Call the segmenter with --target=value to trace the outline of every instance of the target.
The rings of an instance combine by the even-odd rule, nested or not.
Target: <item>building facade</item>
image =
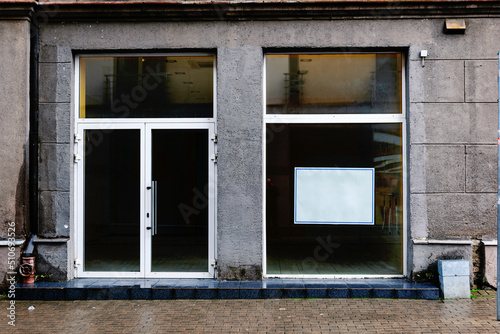
[[[332,2],[128,2],[44,2],[16,1],[0,3],[0,49],[2,88],[0,103],[1,173],[2,266],[6,268],[11,257],[18,261],[21,250],[32,239],[38,272],[58,281],[81,277],[166,277],[256,280],[266,277],[313,278],[340,277],[403,277],[429,280],[436,272],[437,259],[468,259],[475,282],[496,282],[497,88],[500,16],[498,1]],[[8,239],[11,221],[16,236],[14,247]]]

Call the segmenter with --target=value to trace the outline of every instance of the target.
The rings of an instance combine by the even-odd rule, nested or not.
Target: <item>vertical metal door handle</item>
[[[152,181],[152,186],[151,191],[152,189],[151,197],[152,195],[151,203],[152,207],[151,208],[152,213],[151,215],[152,235],[153,236],[157,234],[157,181]]]

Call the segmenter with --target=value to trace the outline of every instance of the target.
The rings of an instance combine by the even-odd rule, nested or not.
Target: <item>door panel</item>
[[[151,135],[151,173],[154,184],[152,188],[153,207],[154,219],[152,231],[151,252],[151,272],[203,272],[208,270],[208,218],[209,214],[208,201],[208,129],[153,129]]]
[[[140,179],[141,175],[140,164],[140,129],[117,129],[104,131],[97,129],[84,130],[84,147],[85,151],[84,168],[85,175],[84,182],[84,251],[84,271],[125,272],[140,272],[140,228],[141,224],[140,207]]]

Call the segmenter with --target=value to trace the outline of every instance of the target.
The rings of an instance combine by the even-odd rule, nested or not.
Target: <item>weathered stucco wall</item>
[[[217,129],[218,135],[217,238],[220,278],[260,278],[262,267],[263,226],[262,177],[263,54],[270,48],[286,48],[299,51],[332,50],[350,52],[368,50],[384,51],[397,49],[408,53],[407,70],[408,170],[409,174],[408,213],[408,273],[431,269],[439,259],[463,257],[471,261],[470,238],[496,240],[496,62],[500,41],[495,37],[500,28],[500,19],[468,19],[466,35],[444,35],[442,19],[422,19],[390,20],[371,20],[291,21],[148,23],[69,23],[41,26],[40,101],[40,233],[47,237],[71,237],[67,247],[60,247],[60,257],[51,257],[54,267],[67,268],[66,276],[71,277],[70,265],[74,243],[71,143],[74,74],[73,55],[81,52],[134,50],[141,52],[196,50],[213,50],[217,56]],[[442,240],[462,240],[458,246],[442,244]],[[423,67],[419,55],[421,50],[429,50]]]
[[[70,278],[72,274],[71,270],[74,259],[73,247],[68,248],[65,239],[69,239],[72,224],[71,213],[71,196],[73,168],[72,155],[72,137],[73,129],[72,125],[71,108],[73,68],[71,50],[58,47],[43,47],[40,52],[39,65],[39,180],[39,221],[38,236],[42,239],[47,239],[48,243],[40,242],[36,244],[37,262],[37,271],[51,275],[51,279],[60,280]],[[60,242],[50,242],[54,239]]]
[[[414,245],[413,272],[434,270],[437,260],[463,258],[472,260],[472,239],[496,240],[496,203],[497,157],[496,136],[497,114],[497,52],[500,43],[492,39],[498,26],[497,20],[467,20],[468,26],[465,35],[440,35],[422,47],[430,51],[423,68],[419,59],[411,60],[409,81],[410,95],[409,115],[410,125],[410,218],[412,237],[418,243]]]
[[[0,71],[1,75],[0,104],[0,240],[6,241],[10,236],[8,223],[15,222],[15,234],[17,240],[22,240],[26,231],[28,216],[28,173],[27,155],[29,126],[29,63],[30,47],[29,22],[22,20],[0,21]],[[9,258],[7,246],[0,246],[0,285],[4,284],[5,275]],[[16,246],[16,262],[18,258],[20,249]]]

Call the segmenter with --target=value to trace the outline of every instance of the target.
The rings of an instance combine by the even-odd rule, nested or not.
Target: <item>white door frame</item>
[[[153,228],[152,214],[145,218],[146,222],[142,232],[149,234],[144,238],[145,242],[145,252],[143,262],[145,265],[145,276],[159,278],[214,278],[214,268],[212,259],[215,259],[215,209],[215,184],[214,180],[215,172],[215,161],[210,160],[215,154],[215,141],[210,140],[215,134],[214,123],[175,123],[157,122],[145,124],[146,144],[145,149],[146,153],[145,160],[145,173],[144,178],[146,183],[143,189],[151,187],[152,171],[152,160],[151,145],[152,141],[151,130],[158,129],[185,129],[189,130],[196,129],[204,129],[208,130],[208,136],[207,140],[208,144],[208,153],[209,161],[207,161],[209,167],[208,184],[208,207],[209,213],[208,220],[208,228],[209,246],[207,264],[207,272],[202,273],[190,272],[151,272],[152,262],[152,257],[151,253],[152,245],[152,237],[148,227]],[[150,190],[146,195],[146,207],[151,209],[152,193]]]
[[[151,215],[146,216],[151,204],[151,192],[147,192],[146,187],[151,186],[151,168],[151,129],[208,129],[208,159],[216,155],[215,123],[202,119],[197,122],[192,119],[183,122],[179,119],[166,121],[157,119],[126,120],[86,121],[77,123],[74,148],[75,158],[75,190],[76,200],[75,205],[76,243],[75,277],[91,277],[152,278],[160,278],[164,277],[175,278],[213,278],[215,274],[215,269],[214,265],[216,256],[215,223],[216,170],[215,161],[207,161],[209,168],[208,182],[209,186],[209,213],[208,230],[209,246],[206,272],[151,272],[151,233],[146,228],[151,226]],[[84,271],[84,176],[84,163],[85,159],[84,148],[84,130],[98,130],[107,131],[117,129],[135,129],[140,130],[140,171],[141,175],[140,184],[141,189],[140,196],[140,272],[120,272]]]

